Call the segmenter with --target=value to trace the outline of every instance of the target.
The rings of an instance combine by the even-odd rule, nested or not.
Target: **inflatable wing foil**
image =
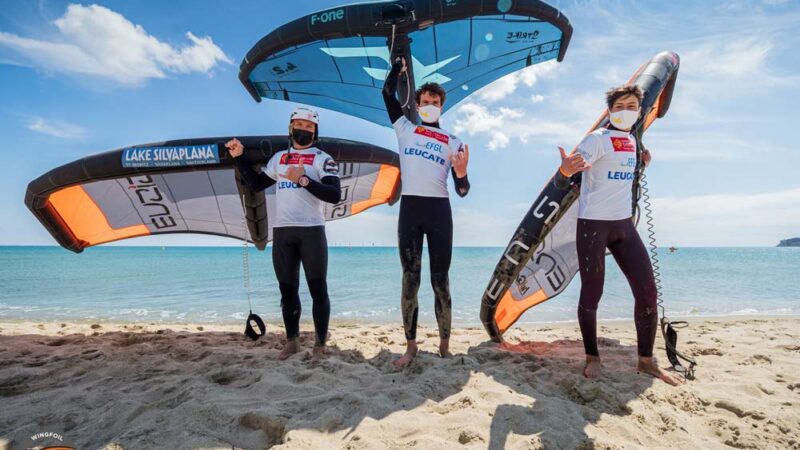
[[[553,177],[547,183],[516,230],[504,252],[483,295],[480,316],[485,328],[493,340],[501,341],[503,335],[527,310],[560,294],[578,272],[577,250],[575,242],[578,208],[576,203],[580,190],[580,174],[576,174],[568,191],[556,188]],[[679,59],[677,53],[663,52],[654,57],[637,71],[629,82],[643,89],[642,118],[633,126],[632,133],[637,140],[637,163],[634,182],[634,202],[632,209],[637,222],[639,213],[638,202],[641,196],[640,180],[643,169],[641,161],[641,136],[657,118],[664,117],[669,108],[679,68]],[[589,132],[608,124],[607,110],[591,128]]]
[[[252,192],[240,179],[231,158],[222,144],[230,139],[219,137],[168,141],[120,149],[84,158],[54,169],[31,182],[27,188],[25,203],[61,246],[78,253],[87,247],[129,238],[170,233],[196,233],[224,236],[251,241],[262,251],[271,239],[270,219],[274,212],[275,185],[262,192]],[[377,205],[396,201],[399,181],[398,153],[379,147],[343,139],[321,138],[316,146],[331,155],[340,165],[342,196],[337,205],[326,205],[326,220],[345,218]],[[266,164],[272,155],[288,147],[287,136],[252,136],[239,138],[245,148],[244,157],[257,168]]]
[[[512,72],[549,60],[562,61],[573,30],[568,19],[556,9],[539,0],[397,0],[349,5],[314,13],[285,24],[265,36],[249,51],[240,67],[239,79],[257,102],[263,98],[297,102],[333,110],[390,127],[381,91],[393,60],[399,57],[406,58],[409,76],[398,79],[398,96],[407,117],[416,122],[414,90],[426,82],[438,82],[447,92],[446,111],[480,88]]]

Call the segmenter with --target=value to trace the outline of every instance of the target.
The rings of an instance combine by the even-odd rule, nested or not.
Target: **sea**
[[[249,309],[242,247],[94,247],[78,255],[59,247],[0,246],[0,320],[71,321],[109,321],[163,323],[222,324],[243,323]],[[800,316],[800,248],[681,248],[674,252],[659,248],[661,289],[664,306],[669,318],[750,315]],[[329,251],[328,283],[333,320],[385,324],[401,324],[400,301],[401,271],[397,247],[332,247]],[[504,248],[454,248],[450,277],[454,327],[480,326],[479,313],[482,295]],[[250,247],[248,251],[251,305],[253,310],[271,324],[280,325],[280,299],[269,247],[263,252]],[[609,256],[604,294],[598,312],[600,320],[632,319],[633,299],[626,280]],[[576,276],[563,294],[524,313],[519,323],[575,322],[581,280]],[[420,323],[434,326],[433,297],[425,256],[419,296]],[[301,298],[304,320],[310,321],[312,303],[301,271]]]

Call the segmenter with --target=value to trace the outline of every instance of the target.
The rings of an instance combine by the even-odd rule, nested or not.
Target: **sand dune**
[[[437,340],[434,329],[420,329],[423,352],[412,366],[398,373],[390,363],[404,349],[400,327],[340,324],[333,327],[330,356],[322,361],[311,361],[309,351],[313,338],[307,324],[302,339],[306,350],[284,362],[274,360],[283,342],[278,328],[257,343],[245,339],[238,327],[214,327],[114,324],[0,323],[0,449],[40,447],[60,443],[53,437],[30,438],[41,433],[57,433],[64,443],[81,449],[437,448],[634,448],[641,447],[710,448],[800,448],[800,319],[747,318],[697,322],[681,333],[681,347],[699,359],[698,379],[676,389],[635,372],[635,335],[629,323],[606,323],[601,329],[605,376],[600,382],[581,377],[582,348],[575,325],[529,327],[511,331],[503,348],[488,342],[480,329],[455,330],[452,342],[455,358],[444,360],[433,354]]]

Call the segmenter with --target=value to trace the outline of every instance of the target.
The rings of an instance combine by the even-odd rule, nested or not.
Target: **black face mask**
[[[293,141],[299,146],[304,147],[310,145],[313,141],[315,133],[305,130],[293,128],[291,136]]]

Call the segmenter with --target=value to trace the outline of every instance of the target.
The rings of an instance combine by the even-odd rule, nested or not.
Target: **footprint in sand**
[[[313,374],[313,371],[308,370],[310,371],[305,371],[297,373],[293,375],[292,376],[292,381],[295,383],[302,383],[309,379]]]
[[[100,357],[105,355],[99,350],[97,349],[90,349],[81,353],[81,359],[86,360],[92,360]]]
[[[765,394],[768,395],[774,395],[775,393],[775,391],[767,387],[760,383],[756,384],[757,388]]]
[[[727,400],[722,400],[715,403],[714,406],[719,409],[725,410],[734,414],[739,418],[751,417],[756,420],[762,420],[766,417],[763,413],[756,411],[749,411]]]
[[[432,408],[434,412],[443,415],[460,410],[465,408],[469,408],[473,406],[475,402],[471,397],[467,396],[463,396],[454,402],[442,405],[436,405]]]
[[[662,423],[658,427],[659,434],[666,434],[673,431],[677,428],[677,423],[676,419],[665,412],[663,412],[658,415]]]
[[[21,394],[27,392],[29,389],[29,381],[33,381],[33,376],[26,374],[17,374],[0,381],[0,397],[6,397]]]
[[[79,343],[82,339],[75,340],[68,337],[64,337],[66,338],[61,338],[53,340],[50,341],[45,344],[52,347],[57,347],[72,343]]]
[[[207,378],[214,383],[222,385],[226,385],[230,384],[238,379],[238,376],[231,372],[226,371],[222,370],[211,374]]]
[[[463,445],[466,445],[473,442],[485,442],[484,438],[475,432],[470,430],[461,430],[458,436],[458,442]]]
[[[773,361],[766,355],[756,354],[738,363],[738,365],[766,365],[764,364],[771,365]]]
[[[710,348],[701,348],[691,351],[692,356],[710,356],[708,355],[717,356],[722,356],[725,354],[717,348],[712,347]]]
[[[285,436],[287,432],[284,419],[280,418],[253,412],[248,412],[241,416],[239,420],[239,424],[244,427],[254,430],[260,430],[266,435],[268,447],[283,444],[285,440]]]

